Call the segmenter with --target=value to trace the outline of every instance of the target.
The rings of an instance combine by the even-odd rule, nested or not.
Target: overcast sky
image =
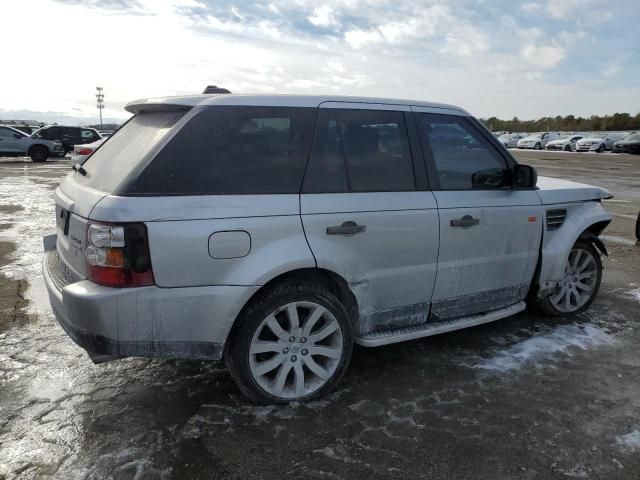
[[[1,17],[4,56],[0,77],[0,119],[29,118],[62,122],[96,122],[95,87],[100,84],[105,90],[105,119],[126,119],[123,106],[132,99],[154,96],[200,93],[207,84],[218,84],[238,93],[292,93],[362,95],[416,99],[458,104],[477,116],[526,119],[547,115],[584,115],[640,111],[640,10],[638,0],[464,0],[384,1],[362,0],[224,1],[207,0],[24,0],[3,2]]]

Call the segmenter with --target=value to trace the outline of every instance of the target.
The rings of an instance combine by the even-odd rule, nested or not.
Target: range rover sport
[[[534,168],[518,164],[506,149],[476,120],[459,107],[424,102],[350,97],[236,95],[230,94],[151,99],[132,102],[125,108],[135,115],[59,185],[55,192],[57,234],[45,239],[44,275],[54,313],[65,332],[97,362],[132,356],[224,359],[239,388],[253,401],[275,403],[316,398],[334,388],[346,370],[354,343],[374,347],[472,326],[511,316],[534,304],[550,315],[574,314],[587,308],[596,296],[603,272],[599,254],[607,251],[598,236],[611,220],[600,202],[611,195],[602,188],[537,176]]]

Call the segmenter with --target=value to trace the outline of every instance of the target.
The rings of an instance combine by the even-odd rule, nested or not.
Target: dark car
[[[614,143],[613,148],[613,153],[623,153],[640,154],[640,133],[634,133],[629,135]]]
[[[54,125],[52,126],[46,126],[38,130],[32,134],[32,138],[41,138],[60,142],[63,146],[65,154],[73,150],[75,145],[79,145],[93,143],[101,138],[100,134],[93,128]]]

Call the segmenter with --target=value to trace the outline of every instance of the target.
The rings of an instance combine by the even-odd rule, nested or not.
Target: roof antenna
[[[219,87],[215,85],[209,85],[204,89],[203,94],[232,94],[230,93],[232,92],[225,88]]]

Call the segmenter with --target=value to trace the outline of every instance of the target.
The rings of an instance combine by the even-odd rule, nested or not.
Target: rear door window
[[[321,109],[307,172],[303,191],[308,193],[406,191],[415,190],[415,181],[408,137],[403,113],[398,111],[365,110],[353,109]]]
[[[227,106],[205,107],[191,119],[168,143],[155,157],[152,161],[126,189],[126,195],[190,195],[299,193],[315,119],[316,110],[307,108]]]

